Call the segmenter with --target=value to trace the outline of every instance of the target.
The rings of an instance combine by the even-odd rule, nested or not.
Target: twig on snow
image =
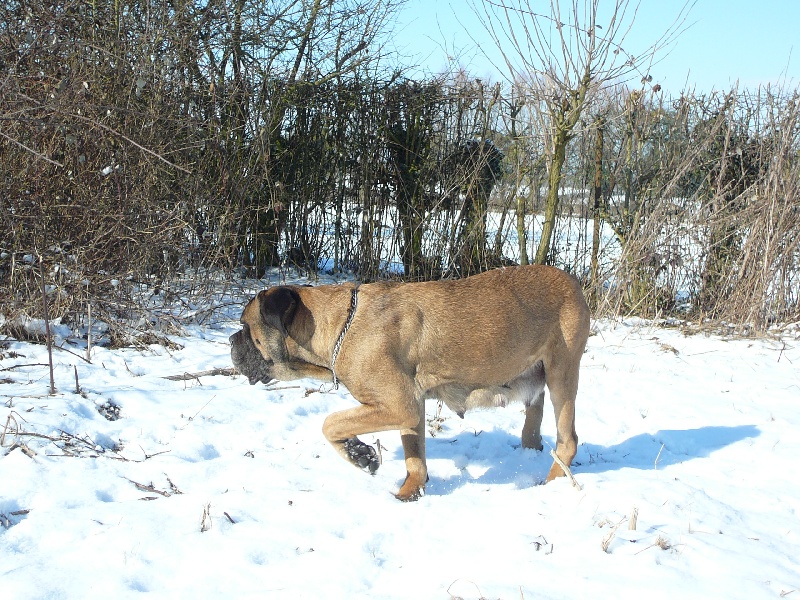
[[[162,454],[168,453],[172,450],[165,450],[151,454],[147,454],[144,450],[140,444],[140,448],[145,457],[144,459],[145,461],[149,459]]]
[[[603,539],[601,543],[601,548],[605,553],[609,553],[609,549],[619,527],[625,522],[627,518],[622,518],[609,532]]]
[[[39,367],[48,366],[48,363],[32,363],[30,364],[21,364],[13,365],[0,369],[0,371],[8,371],[19,368],[32,367]]]
[[[183,430],[196,418],[198,414],[208,406],[216,397],[216,395],[214,395],[192,416],[188,418],[186,424],[179,429]],[[183,417],[183,415],[180,416]]]
[[[584,488],[577,482],[572,473],[570,467],[565,464],[556,454],[555,450],[551,450],[551,455],[556,463],[561,467],[564,472],[568,477],[575,488],[580,491]]]
[[[632,507],[629,519],[629,525],[628,529],[634,532],[637,528],[638,518],[638,508]]]
[[[50,389],[49,394],[53,396],[56,392],[54,380],[54,372],[52,352],[53,344],[50,325],[48,304],[46,291],[44,265],[41,266],[41,286],[45,332],[49,364]]]
[[[87,303],[88,324],[87,329],[87,339],[86,356],[85,358],[87,362],[91,362],[91,357],[92,339],[91,332],[92,324],[91,303]]]
[[[2,432],[0,435],[0,447],[5,447],[5,442],[6,434],[11,431],[13,431],[15,443],[17,438],[19,434],[20,427],[18,421],[14,415],[17,414],[16,411],[12,411],[8,416]],[[13,423],[13,429],[11,428]]]
[[[53,345],[53,349],[68,353],[87,363],[92,364],[90,360],[85,357],[62,346],[57,345]]]
[[[172,482],[172,480],[165,474],[165,476],[170,487],[170,489],[173,495],[180,495],[184,493]]]
[[[651,548],[656,547],[666,551],[674,548],[673,544],[666,538],[660,535],[659,535],[654,543],[649,545],[634,554],[637,555],[642,553]]]
[[[211,529],[212,525],[212,520],[210,514],[211,503],[206,503],[203,508],[203,513],[201,519],[201,524],[200,531],[205,532]]]
[[[8,529],[14,524],[11,519],[11,517],[16,516],[22,516],[26,515],[30,513],[31,509],[21,509],[23,510],[12,511],[8,513],[0,513],[0,526],[5,527],[3,528]]]
[[[378,456],[379,464],[381,465],[383,464],[382,453],[382,449],[386,449],[384,446],[383,448],[380,442],[380,439],[376,439],[375,448],[376,446]]]
[[[163,379],[174,381],[183,381],[195,379],[205,376],[233,376],[238,373],[235,368],[230,367],[228,368],[216,368],[196,373],[185,373],[176,375],[164,376]]]
[[[654,465],[654,467],[657,471],[658,466],[658,462],[660,458],[662,452],[664,448],[664,444],[662,443],[661,447],[655,460]]]
[[[148,485],[142,484],[128,478],[126,478],[129,482],[133,483],[135,487],[141,491],[149,492],[158,494],[164,497],[168,497],[172,495],[168,492],[159,490],[153,486],[152,482]]]
[[[85,397],[83,391],[80,386],[78,373],[76,365],[73,365],[74,369],[75,383],[75,394],[81,395]]]
[[[454,600],[459,597],[451,595],[450,590],[454,585],[460,581],[465,581],[471,584],[475,587],[478,592],[478,597],[483,599],[484,597],[478,585],[474,582],[470,580],[465,580],[457,579],[452,582],[448,588],[447,587],[446,593],[450,594],[452,600]]]

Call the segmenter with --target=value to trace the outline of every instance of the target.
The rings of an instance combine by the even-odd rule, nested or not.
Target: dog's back
[[[539,361],[543,361],[546,369],[551,359],[579,362],[589,333],[589,311],[578,281],[563,271],[547,266],[532,265],[493,270],[461,280],[425,282],[401,285],[374,284],[361,287],[365,310],[372,312],[362,323],[384,322],[385,330],[371,334],[390,338],[392,350],[405,353],[398,360],[415,365],[417,383],[423,390],[450,383],[472,386],[505,385]],[[405,340],[403,345],[394,344],[395,339]]]

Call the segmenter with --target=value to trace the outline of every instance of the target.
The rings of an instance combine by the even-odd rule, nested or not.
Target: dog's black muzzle
[[[268,383],[273,379],[270,372],[271,362],[266,361],[254,344],[246,327],[245,328],[230,336],[229,340],[231,344],[231,358],[234,366],[239,372],[247,377],[250,384],[253,385],[259,382]]]

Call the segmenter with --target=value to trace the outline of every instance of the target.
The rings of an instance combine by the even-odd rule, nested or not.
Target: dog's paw
[[[344,448],[350,461],[356,466],[371,474],[375,473],[380,465],[380,461],[376,451],[373,447],[363,442],[357,438],[350,438],[344,444]]]
[[[418,488],[415,490],[407,493],[403,493],[402,488],[396,495],[395,493],[395,498],[403,502],[415,502],[419,500],[424,494],[424,488]]]
[[[403,502],[413,502],[418,500],[425,494],[425,484],[429,481],[429,477],[426,472],[425,480],[424,484],[419,477],[413,477],[408,473],[406,479],[400,489],[395,495],[395,498]]]
[[[524,438],[521,439],[521,444],[522,448],[535,450],[539,452],[543,451],[543,445],[541,441],[541,437],[537,438],[532,438],[528,439]]]

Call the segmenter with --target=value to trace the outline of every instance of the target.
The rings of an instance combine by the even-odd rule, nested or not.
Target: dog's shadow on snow
[[[439,437],[426,439],[430,479],[426,489],[426,495],[446,495],[465,485],[487,485],[510,484],[520,488],[531,487],[543,483],[552,463],[549,451],[556,444],[554,439],[545,437],[543,452],[521,448],[519,437],[503,430],[477,432],[466,431],[451,437]],[[606,446],[585,442],[580,443],[577,454],[572,466],[574,475],[579,479],[581,473],[600,473],[625,469],[654,470],[705,457],[722,448],[759,436],[761,432],[755,425],[736,426],[710,426],[684,430],[664,430],[636,435],[614,445]],[[402,449],[395,458],[402,460]]]

